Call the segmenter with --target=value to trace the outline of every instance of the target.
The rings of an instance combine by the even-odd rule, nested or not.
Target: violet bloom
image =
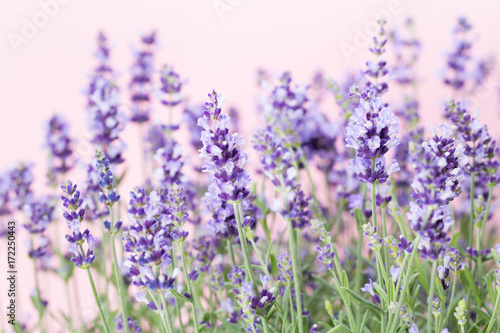
[[[182,120],[186,123],[190,133],[190,142],[193,147],[198,151],[204,146],[200,140],[203,129],[198,126],[198,119],[203,116],[204,110],[204,105],[196,105],[185,103]]]
[[[135,192],[131,192],[131,199],[128,208],[129,215],[132,225],[124,230],[122,238],[124,245],[125,251],[128,255],[125,264],[129,269],[129,273],[135,286],[148,288],[151,291],[156,291],[166,293],[170,291],[174,286],[175,277],[179,274],[180,270],[176,267],[170,275],[169,270],[171,263],[169,252],[171,250],[169,233],[171,221],[168,217],[168,212],[159,194],[153,190],[148,196],[144,188],[140,188]],[[158,309],[152,307],[153,302],[147,300],[145,294],[138,293],[137,298],[142,300],[152,309],[156,311]]]
[[[131,333],[140,333],[143,331],[142,330],[138,324],[134,319],[133,321],[131,317],[127,317],[127,321],[126,325],[128,326],[128,330],[125,330],[125,324],[123,318],[123,314],[121,313],[113,320],[116,324],[116,327],[117,333],[124,333],[127,331]]]
[[[44,232],[48,226],[50,222],[54,219],[54,214],[55,206],[53,202],[52,198],[45,197],[39,200],[35,200],[28,204],[24,205],[23,210],[28,222],[22,226],[31,234],[40,234]]]
[[[212,262],[215,257],[215,253],[212,248],[213,248],[212,242],[210,238],[206,236],[199,236],[193,243],[193,248],[197,251],[195,259],[200,265],[200,271],[205,272],[209,271]]]
[[[375,184],[386,182],[390,174],[399,171],[399,164],[393,159],[390,166],[386,168],[386,164],[384,155],[388,152],[390,148],[400,143],[396,136],[399,132],[399,125],[397,119],[392,112],[382,101],[379,97],[374,97],[373,91],[367,90],[361,92],[356,85],[351,88],[351,92],[360,97],[360,106],[351,117],[347,128],[346,146],[355,149],[357,153],[355,158],[350,160],[350,167],[359,177],[360,181]]]
[[[152,77],[154,72],[154,55],[156,39],[156,35],[154,31],[150,35],[146,35],[141,38],[142,44],[141,50],[135,50],[135,61],[131,69],[132,78],[129,85],[131,104],[130,108],[131,113],[130,120],[133,122],[142,123],[148,121],[150,117],[151,107],[152,81],[153,81]]]
[[[362,289],[361,287],[361,291],[366,292],[367,292],[371,295],[372,299],[376,304],[380,305],[381,301],[379,295],[375,293],[373,287],[373,283],[371,279],[369,279],[369,283],[365,284],[365,285]]]
[[[99,201],[107,207],[111,208],[115,203],[119,201],[120,196],[117,192],[116,186],[114,182],[114,177],[113,173],[110,168],[110,162],[108,159],[100,150],[96,149],[95,156],[96,162],[96,166],[99,171],[99,177],[98,184],[101,190],[102,190],[99,196]]]
[[[375,61],[367,61],[366,64],[367,68],[364,72],[367,78],[366,81],[366,87],[374,92],[376,96],[380,96],[388,90],[388,84],[380,79],[389,73],[386,67],[386,61],[382,60],[379,60],[380,55],[385,54],[385,46],[387,42],[386,32],[384,27],[387,22],[383,19],[378,20],[379,29],[377,36],[373,37],[374,46],[369,49],[371,53],[375,55],[377,60]],[[374,82],[370,81],[370,77]]]
[[[160,71],[160,79],[161,85],[159,95],[160,102],[164,105],[172,107],[177,105],[182,102],[182,98],[181,91],[183,82],[180,78],[179,74],[175,72],[172,66],[165,64]]]
[[[15,167],[13,167],[7,170],[6,175],[7,180],[6,184],[9,184],[10,188],[10,192],[15,195],[10,197],[10,201],[12,208],[20,210],[24,205],[33,201],[33,193],[31,188],[34,178],[32,171],[33,165],[32,163],[20,163]]]
[[[57,175],[64,175],[73,168],[74,164],[71,160],[71,156],[73,152],[72,140],[69,136],[69,125],[61,115],[53,115],[48,122],[46,132],[46,144],[49,150],[49,168],[48,177],[50,185],[55,185]]]
[[[471,116],[460,103],[450,99],[445,105],[445,115],[453,124],[457,132],[458,140],[465,148],[464,154],[468,157],[464,170],[468,174],[475,174],[475,190],[478,194],[486,197],[489,189],[493,187],[500,182],[499,164],[496,159],[500,150],[496,145],[496,141],[490,136],[486,125],[481,125],[476,117]]]
[[[292,261],[289,259],[287,251],[282,253],[276,256],[277,261],[278,261],[277,265],[280,270],[281,274],[280,280],[284,283],[288,285],[290,285],[293,280],[292,265]]]
[[[389,36],[394,48],[396,59],[394,67],[391,70],[391,75],[397,83],[404,86],[408,86],[416,83],[417,79],[414,66],[418,59],[421,49],[421,44],[414,32],[414,23],[411,18],[407,18],[405,22],[405,29],[407,36],[402,35],[399,30],[391,31]]]
[[[75,266],[83,269],[87,269],[92,265],[95,260],[94,247],[98,240],[97,238],[91,235],[88,229],[80,233],[81,223],[83,220],[85,212],[84,204],[76,185],[69,181],[60,186],[64,194],[61,198],[64,206],[68,211],[63,211],[63,216],[68,226],[72,231],[72,235],[66,235],[66,239],[70,244],[69,251],[72,256],[71,260],[75,265]],[[87,242],[87,251],[83,251],[83,244]]]
[[[229,119],[227,115],[221,113],[221,107],[224,102],[224,98],[215,91],[209,94],[210,101],[205,104],[206,108],[203,115],[198,121],[198,125],[204,129],[201,139],[203,144],[199,156],[205,160],[202,171],[208,173],[212,176],[218,196],[223,200],[232,203],[240,202],[250,194],[248,186],[252,180],[244,168],[248,160],[248,155],[241,150],[244,143],[243,137],[229,131]],[[210,123],[212,119],[214,129],[211,128]]]
[[[122,153],[125,147],[119,136],[123,128],[125,121],[125,117],[119,109],[119,92],[116,83],[115,75],[109,64],[109,50],[106,36],[101,33],[98,38],[99,46],[96,54],[99,64],[95,70],[91,77],[91,81],[87,90],[88,99],[87,106],[87,112],[89,128],[92,138],[92,143],[99,145],[106,154],[112,164],[117,164],[123,162]]]
[[[407,215],[412,227],[422,238],[418,246],[422,257],[432,260],[440,258],[444,253],[445,245],[449,240],[447,233],[454,221],[448,204],[461,193],[460,183],[463,178],[463,167],[467,162],[467,158],[464,154],[464,147],[460,144],[455,147],[454,141],[451,130],[446,124],[440,124],[441,136],[436,133],[435,129],[431,128],[433,135],[432,139],[423,143],[421,147],[416,147],[413,156],[413,160],[415,171],[415,177],[412,183],[413,192],[411,197],[415,200],[410,203],[410,211]]]
[[[465,17],[459,17],[457,26],[454,30],[455,41],[454,39],[454,50],[448,55],[447,62],[447,66],[450,73],[444,80],[445,84],[450,86],[454,91],[460,91],[466,83],[467,73],[466,69],[467,63],[471,58],[469,54],[473,44],[466,34],[471,30],[472,27]]]

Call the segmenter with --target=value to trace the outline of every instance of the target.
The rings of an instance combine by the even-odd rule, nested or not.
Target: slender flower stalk
[[[76,267],[87,270],[87,274],[90,282],[102,322],[104,326],[106,333],[110,332],[107,322],[105,318],[96,288],[91,274],[90,267],[94,262],[96,257],[93,250],[98,238],[91,235],[87,228],[84,232],[80,232],[81,224],[84,218],[85,210],[85,205],[79,191],[77,189],[77,185],[68,181],[60,187],[64,194],[61,198],[64,206],[69,211],[63,211],[63,216],[68,226],[72,231],[72,235],[66,235],[66,239],[70,244],[69,250],[72,254],[72,261]],[[83,247],[83,243],[87,243],[88,247],[86,253]]]
[[[123,280],[119,268],[122,266],[118,260],[115,241],[115,236],[118,232],[119,234],[123,221],[121,220],[114,222],[113,206],[120,198],[120,197],[115,186],[113,173],[110,168],[110,163],[106,156],[101,151],[96,150],[95,154],[96,162],[96,166],[99,171],[99,179],[98,183],[102,191],[99,198],[100,202],[108,208],[111,219],[111,221],[104,220],[103,222],[105,230],[106,230],[110,237],[112,251],[114,263],[114,273],[120,301],[121,311],[124,317],[128,319],[128,314],[126,302],[126,298],[127,291],[123,289]],[[124,325],[125,333],[129,333],[129,329],[128,325]]]

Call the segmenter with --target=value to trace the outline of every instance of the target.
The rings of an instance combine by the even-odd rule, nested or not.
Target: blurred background
[[[388,19],[387,30],[401,28],[408,17],[413,17],[416,35],[423,47],[416,67],[419,78],[418,93],[422,120],[427,130],[430,123],[438,124],[443,120],[442,101],[453,96],[451,89],[443,84],[446,55],[453,47],[452,32],[459,16],[466,16],[472,24],[473,56],[477,58],[497,57],[500,52],[498,37],[498,17],[500,2],[492,0],[470,1],[433,1],[401,0],[368,1],[226,0],[155,1],[108,0],[1,0],[0,7],[0,170],[19,161],[35,162],[35,190],[45,191],[46,153],[43,146],[44,124],[54,112],[63,114],[71,124],[70,136],[75,138],[80,161],[88,163],[93,155],[85,118],[86,94],[89,76],[96,63],[94,56],[98,31],[106,32],[111,48],[111,64],[118,73],[118,84],[122,90],[124,103],[128,102],[127,87],[129,80],[134,48],[139,46],[141,35],[156,31],[158,44],[156,66],[168,62],[186,81],[182,94],[192,103],[204,103],[208,92],[215,88],[227,98],[227,107],[233,106],[239,111],[241,133],[248,136],[258,124],[257,104],[259,93],[256,70],[263,69],[277,75],[288,69],[295,83],[309,84],[317,71],[321,70],[325,76],[341,81],[349,74],[365,67],[365,62],[372,59],[368,49],[377,17],[382,14]],[[500,136],[499,117],[500,74],[495,67],[487,82],[476,95],[474,107],[480,112],[479,119],[487,124],[495,137]],[[26,235],[22,232],[18,235],[19,263],[26,261],[26,267],[20,269],[18,284],[20,293],[18,316],[27,319],[32,310],[28,300],[33,284],[31,263],[22,244]],[[127,145],[126,161],[140,155],[136,127],[127,125],[122,135]],[[124,188],[129,189],[140,182],[139,163],[130,163]],[[340,110],[330,96],[324,103],[323,110],[335,117]],[[167,120],[167,109],[158,104],[151,115],[153,119]],[[57,300],[57,288],[52,288],[48,277],[42,277],[42,283],[47,286],[48,299]],[[175,109],[174,120],[179,123],[182,111],[182,107]],[[83,169],[77,168],[74,180],[83,179]],[[181,132],[177,133],[180,142],[188,142]],[[5,265],[3,244],[0,267]],[[0,291],[4,290],[4,278],[0,278]],[[392,57],[389,53],[386,60],[390,63]],[[191,151],[191,160],[198,157]]]

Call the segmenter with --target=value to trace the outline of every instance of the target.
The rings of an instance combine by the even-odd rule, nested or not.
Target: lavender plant
[[[287,71],[277,77],[261,70],[257,76],[263,95],[257,107],[261,122],[250,136],[250,149],[245,148],[246,116],[233,108],[223,109],[225,98],[213,89],[204,105],[190,102],[184,88],[187,83],[170,65],[155,69],[157,33],[143,36],[141,49],[136,52],[130,84],[130,120],[147,129],[147,136],[140,135],[139,158],[125,148],[123,131],[126,120],[120,109],[119,84],[111,62],[107,37],[99,33],[96,65],[87,92],[87,114],[95,154],[91,162],[74,156],[75,142],[70,136],[69,125],[59,116],[51,117],[46,133],[49,158],[48,183],[54,186],[61,178],[85,179],[82,193],[71,180],[61,185],[62,218],[69,229],[67,250],[59,246],[53,188],[46,195],[39,193],[34,164],[23,162],[0,172],[0,219],[23,212],[23,226],[28,235],[26,253],[33,260],[36,286],[32,298],[38,317],[22,325],[25,331],[53,332],[55,322],[61,322],[62,330],[98,332],[249,332],[254,333],[329,332],[499,332],[500,280],[500,245],[495,245],[499,152],[494,135],[469,108],[466,88],[484,81],[491,69],[484,60],[474,84],[466,74],[470,58],[470,22],[461,18],[454,34],[459,42],[448,58],[449,70],[444,83],[452,87],[458,100],[446,99],[443,116],[448,120],[426,134],[420,120],[417,66],[421,44],[411,19],[405,22],[405,31],[386,31],[388,23],[380,19],[366,67],[340,84],[319,71],[309,83],[298,84]],[[68,290],[68,310],[59,315],[39,277],[61,276]],[[86,318],[81,310],[72,312],[72,305],[78,305],[81,269],[86,272],[95,300],[96,318]],[[167,107],[168,114],[153,123],[155,101]],[[143,163],[142,176],[128,178],[135,164]],[[122,179],[137,181],[124,205],[122,196],[131,182]],[[182,122],[175,112],[183,102]],[[0,222],[0,238],[9,234]],[[84,165],[84,175],[78,175],[77,163]],[[154,76],[159,74],[159,86],[154,85]]]

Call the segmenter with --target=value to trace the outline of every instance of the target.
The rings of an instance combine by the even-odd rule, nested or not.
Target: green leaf
[[[487,274],[485,277],[488,292],[488,296],[490,300],[492,303],[496,300],[496,296],[497,292],[496,291],[492,286],[492,282],[491,277]]]
[[[475,305],[472,306],[472,307],[477,314],[478,314],[486,320],[486,322],[490,322],[489,321],[491,317],[491,316],[480,308]]]
[[[366,219],[364,213],[358,208],[356,208],[355,211],[354,215],[357,222],[358,226],[361,226],[366,223]]]
[[[378,283],[374,282],[373,285],[374,288],[377,294],[382,297],[384,302],[388,305],[390,303],[389,300],[388,296],[386,292]]]
[[[333,328],[334,327],[329,324],[322,321],[318,321],[318,325],[319,324],[325,328],[329,330]]]
[[[193,304],[193,300],[188,298],[183,295],[182,295],[174,289],[171,289],[171,293],[178,299],[183,301],[186,302]]]
[[[339,329],[343,327],[344,326],[340,324],[336,326],[327,331],[326,333],[332,333],[338,331]]]
[[[365,306],[377,316],[379,316],[385,312],[373,303],[367,300],[360,296],[350,289],[345,287],[341,287],[341,289],[342,289],[348,293],[359,303]]]
[[[269,326],[269,329],[274,333],[279,333],[273,326]]]
[[[359,332],[362,332],[363,330],[363,326],[364,328],[368,315],[368,311],[366,311],[362,321],[359,327]]]
[[[479,292],[472,276],[468,267],[464,265],[464,269],[460,272],[460,277],[463,284],[466,280],[468,286],[472,291],[477,303],[482,304],[479,294]]]

